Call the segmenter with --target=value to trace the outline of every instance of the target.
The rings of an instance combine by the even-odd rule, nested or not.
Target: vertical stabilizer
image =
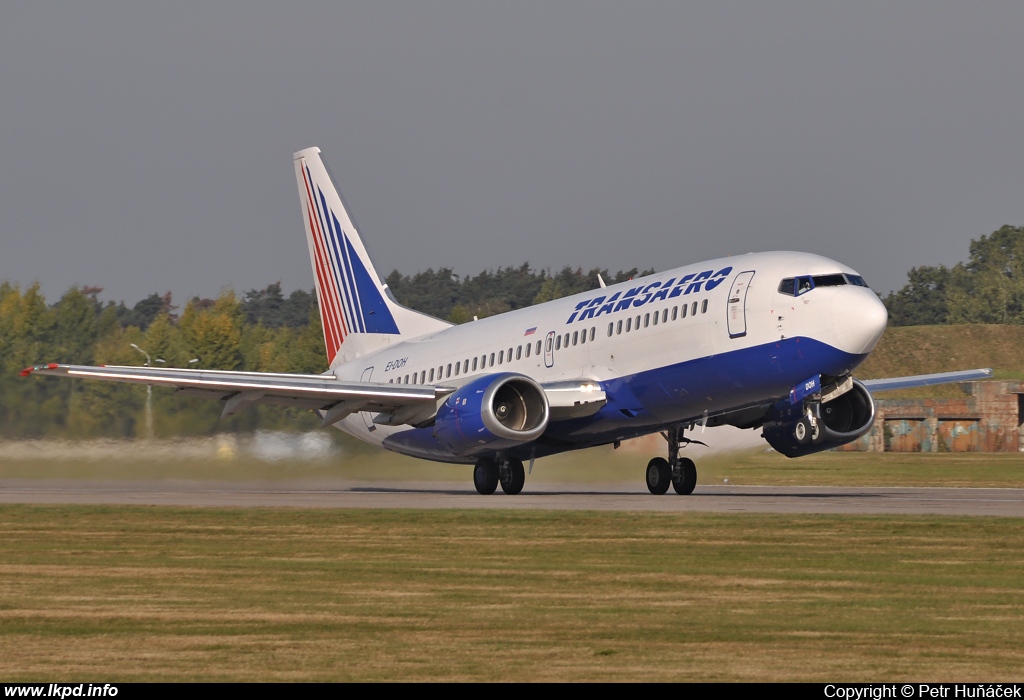
[[[332,367],[404,339],[442,330],[452,325],[404,307],[394,301],[376,271],[347,209],[320,156],[320,148],[313,147],[293,154],[296,176],[329,362]]]

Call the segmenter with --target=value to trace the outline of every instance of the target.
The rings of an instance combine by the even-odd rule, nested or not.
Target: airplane
[[[823,256],[796,252],[762,252],[694,263],[598,289],[456,326],[400,305],[377,273],[357,229],[316,147],[295,152],[293,161],[327,353],[328,371],[315,375],[145,367],[44,364],[25,369],[21,375],[51,375],[173,387],[180,393],[221,400],[225,417],[258,402],[316,410],[323,427],[334,426],[359,439],[402,454],[434,461],[474,465],[473,482],[479,494],[520,494],[526,481],[524,462],[559,453],[610,444],[657,432],[667,441],[667,455],[649,460],[645,483],[652,494],[692,494],[697,482],[696,464],[679,450],[694,441],[685,431],[722,425],[758,430],[773,449],[793,458],[848,444],[870,430],[876,411],[871,392],[990,377],[992,370],[973,370],[860,382],[851,375],[874,348],[887,326],[887,309],[856,270]]]

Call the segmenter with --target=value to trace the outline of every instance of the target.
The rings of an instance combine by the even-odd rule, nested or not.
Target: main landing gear
[[[484,457],[478,460],[474,469],[474,484],[479,494],[486,495],[493,494],[496,490],[499,482],[504,493],[511,495],[519,494],[523,489],[525,482],[525,469],[521,460],[498,455],[498,459]]]
[[[662,434],[668,442],[668,460],[659,457],[651,460],[647,465],[646,480],[649,491],[653,494],[660,495],[667,492],[670,484],[677,494],[688,495],[694,491],[697,480],[697,474],[696,467],[693,461],[679,456],[680,442],[690,442],[682,436],[683,428],[674,426]]]

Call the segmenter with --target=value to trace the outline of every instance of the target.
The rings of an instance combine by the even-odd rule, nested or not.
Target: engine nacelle
[[[434,429],[435,437],[454,454],[465,456],[487,453],[533,441],[542,435],[549,422],[549,406],[544,390],[537,382],[523,375],[512,373],[503,373],[481,377],[461,387],[447,398],[437,412]]]
[[[802,403],[792,404],[787,400],[780,401],[773,406],[763,425],[763,436],[775,450],[789,457],[798,457],[834,448],[853,441],[871,430],[875,415],[875,407],[871,394],[861,382],[854,380],[850,390],[824,404],[816,402],[809,404],[817,426],[816,434],[811,430],[800,431],[797,424],[804,417],[806,406]],[[803,441],[797,436],[804,431]]]

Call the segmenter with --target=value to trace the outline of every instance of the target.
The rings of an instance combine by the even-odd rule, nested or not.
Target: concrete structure
[[[846,451],[942,452],[1024,452],[1024,383],[1016,381],[965,382],[961,386],[966,393],[965,397],[952,399],[876,399],[876,417],[871,431],[860,439],[840,449]]]

